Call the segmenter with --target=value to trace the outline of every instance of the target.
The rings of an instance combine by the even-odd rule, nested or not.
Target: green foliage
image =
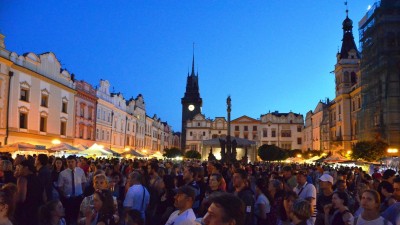
[[[182,154],[182,153],[180,149],[174,147],[169,149],[164,149],[164,153],[163,156],[169,158],[175,158],[183,155]]]
[[[285,160],[288,156],[286,151],[274,145],[269,145],[263,144],[265,145],[260,146],[258,150],[258,155],[262,160],[267,161],[278,161]]]
[[[201,155],[198,151],[194,150],[190,150],[185,153],[185,158],[197,159],[201,159]]]
[[[287,154],[289,158],[293,157],[297,157],[298,154],[302,154],[302,151],[299,149],[296,149],[292,150],[287,150]]]
[[[385,154],[388,147],[388,144],[382,141],[378,140],[379,141],[361,141],[357,143],[353,146],[351,157],[351,158],[356,160],[359,159],[363,159],[370,162],[375,161],[383,157],[384,157]]]

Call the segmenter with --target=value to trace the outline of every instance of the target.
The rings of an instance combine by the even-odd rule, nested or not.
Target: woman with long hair
[[[42,225],[66,225],[66,222],[64,218],[65,214],[65,210],[60,200],[52,200],[41,206],[39,210],[39,224]]]
[[[97,217],[96,225],[116,225],[117,223],[114,217],[114,214],[115,210],[113,197],[111,191],[107,190],[98,190],[94,193],[93,200],[93,206],[94,210],[91,212],[87,212],[86,215],[86,225],[91,225],[93,219]]]
[[[65,168],[63,160],[61,158],[57,157],[58,158],[55,158],[52,168],[51,175],[52,192],[53,198],[51,199],[59,199],[59,197],[58,180],[60,172],[64,170]]]
[[[342,192],[335,192],[332,196],[332,204],[328,204],[324,206],[325,220],[325,225],[345,225],[352,224],[354,218],[350,211],[348,207],[349,203],[348,195],[346,193]],[[332,216],[330,216],[330,212],[331,208],[335,210]]]
[[[281,181],[277,179],[274,179],[269,182],[268,188],[269,196],[267,196],[270,201],[271,208],[270,213],[267,214],[269,223],[272,224],[277,224],[278,219],[278,215],[280,215],[281,210],[284,210],[283,204],[283,200],[284,194],[283,185],[282,181]]]

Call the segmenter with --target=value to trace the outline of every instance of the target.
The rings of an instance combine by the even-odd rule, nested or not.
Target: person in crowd
[[[157,216],[155,219],[154,224],[157,225],[164,225],[173,211],[175,210],[174,205],[175,187],[174,180],[174,176],[170,175],[165,175],[163,178],[162,187],[163,191],[161,197],[160,202],[156,210],[156,214]]]
[[[67,223],[73,225],[77,223],[77,219],[79,214],[80,205],[83,199],[83,195],[86,184],[86,177],[84,171],[80,168],[76,166],[77,162],[76,157],[72,155],[67,157],[67,168],[59,174],[58,185],[60,193],[60,197],[63,204],[65,208],[66,219]]]
[[[205,175],[204,168],[202,167],[197,167],[196,169],[197,175],[195,179],[196,182],[199,187],[200,191],[199,200],[199,204],[201,204],[201,203],[205,196],[205,193],[208,188],[208,184],[206,183],[204,175]],[[200,205],[199,206],[200,209]]]
[[[18,170],[20,175],[17,181],[17,199],[16,218],[17,224],[32,225],[38,224],[38,212],[40,205],[44,203],[43,198],[44,189],[35,173],[35,168],[33,162],[29,160],[23,160],[18,166]]]
[[[290,191],[294,189],[297,185],[297,180],[296,176],[292,173],[292,167],[290,166],[284,166],[282,170],[283,170],[284,186],[285,191]]]
[[[378,190],[379,190],[378,193],[380,193],[380,194],[382,201],[380,209],[381,213],[382,212],[388,208],[388,207],[396,202],[396,200],[394,197],[393,193],[394,191],[393,184],[386,182],[382,181],[380,186]]]
[[[52,199],[60,199],[59,189],[58,186],[58,182],[59,174],[65,169],[63,161],[61,158],[57,157],[54,161],[51,172],[51,176],[52,194]]]
[[[91,225],[94,220],[96,225],[115,225],[118,223],[117,222],[114,216],[115,210],[116,212],[114,205],[115,207],[114,200],[112,194],[110,190],[96,190],[94,194],[93,201],[93,206],[94,210],[92,211],[86,211],[86,225]]]
[[[128,175],[127,186],[128,184],[129,188],[124,201],[123,203],[124,211],[131,210],[129,209],[137,210],[142,213],[141,214],[143,219],[145,219],[145,214],[149,204],[150,200],[150,195],[146,188],[142,185],[141,181],[142,179],[142,175],[138,172],[133,172]]]
[[[145,175],[145,177],[148,177],[148,190],[150,194],[150,201],[149,206],[146,213],[150,224],[153,223],[153,219],[156,218],[155,212],[160,202],[161,189],[162,177],[158,174],[159,168],[158,162],[156,161],[151,161],[147,166],[147,168],[148,176]]]
[[[205,194],[205,196],[203,200],[202,201],[200,209],[198,213],[199,218],[200,217],[204,216],[207,210],[211,203],[209,200],[213,195],[223,192],[220,188],[221,187],[220,183],[221,184],[223,178],[221,174],[216,173],[214,174],[210,174],[209,177],[208,182],[209,180],[209,186]]]
[[[16,183],[16,178],[14,177],[13,166],[11,162],[12,161],[6,160],[1,160],[0,163],[0,170],[3,174],[3,175],[0,179],[0,183],[4,184],[11,183]]]
[[[50,169],[48,167],[48,163],[49,157],[45,154],[39,154],[36,159],[35,161],[35,165],[37,173],[37,177],[38,177],[41,184],[44,188],[44,200],[45,202],[51,200],[52,200],[53,195],[52,194],[52,190],[51,173]]]
[[[396,177],[393,181],[393,196],[396,201],[396,202],[400,202],[400,177]]]
[[[220,185],[220,187],[219,187],[222,191],[226,191],[226,183],[224,177],[222,175],[222,171],[223,167],[221,163],[216,162],[212,161],[211,161],[207,163],[207,167],[208,177],[210,177],[211,174],[220,174],[222,178]],[[209,179],[207,181],[208,185],[209,183]]]
[[[8,209],[9,219],[10,217],[13,221],[14,219],[14,215],[17,203],[18,203],[18,190],[16,184],[12,183],[7,183],[1,187],[1,191],[5,193],[5,196],[7,196],[7,200],[9,201]]]
[[[382,180],[379,185],[377,189],[378,192],[380,193],[382,201],[384,201],[384,199],[388,196],[384,196],[382,190],[383,186],[384,188],[385,186],[386,190],[391,189],[393,188],[393,183],[395,176],[396,172],[395,171],[391,169],[388,169],[384,171],[382,178]],[[391,185],[391,188],[390,187]]]
[[[283,209],[283,200],[284,196],[283,183],[278,179],[274,179],[269,182],[268,189],[269,194],[270,198],[271,210],[269,214],[267,214],[270,224],[277,224],[278,219],[278,215],[280,220],[284,219],[280,217],[281,212]]]
[[[206,225],[245,225],[245,206],[243,202],[236,196],[232,194],[226,193],[222,193],[217,195],[216,195],[211,198],[211,204],[208,209],[206,214],[203,219],[203,223]]]
[[[325,225],[346,225],[351,224],[354,219],[354,218],[349,209],[348,208],[348,197],[346,193],[340,192],[334,192],[332,196],[332,204],[328,204],[324,206],[325,220]],[[335,210],[333,214],[331,216],[330,212],[333,208]]]
[[[165,224],[166,225],[185,225],[194,224],[196,217],[192,207],[195,200],[195,191],[191,186],[185,185],[184,185],[177,190],[177,194],[175,196],[174,206],[178,209],[172,213],[169,218]]]
[[[293,204],[290,211],[289,217],[291,218],[292,222],[293,225],[307,225],[307,221],[310,219],[313,210],[310,202],[306,200],[302,199],[297,199]]]
[[[291,224],[291,220],[290,215],[292,211],[292,207],[294,203],[298,198],[298,195],[293,191],[288,191],[290,192],[285,192],[283,203],[284,210],[281,210],[280,213],[279,219],[277,223],[279,225],[289,225]],[[267,221],[270,221],[268,218]]]
[[[247,181],[247,173],[245,170],[241,169],[236,169],[233,175],[233,185],[235,189],[234,194],[240,198],[244,203],[246,208],[245,225],[250,225],[253,223],[254,211],[254,206],[255,202],[254,195],[252,191],[249,187]]]
[[[268,190],[267,183],[265,179],[263,178],[258,178],[256,181],[255,185],[255,189],[256,199],[254,207],[255,224],[261,225],[264,224],[268,224],[267,218],[267,214],[269,214],[271,210],[271,206],[269,201],[267,197],[266,197]]]
[[[14,204],[11,196],[8,195],[8,193],[2,190],[0,190],[0,224],[3,225],[12,225],[12,210],[13,204]]]
[[[356,192],[354,198],[355,199],[354,208],[355,212],[354,213],[354,217],[358,217],[363,211],[361,204],[362,195],[365,190],[370,190],[370,186],[364,183],[360,183],[358,187],[356,188]],[[371,190],[373,190],[372,188]]]
[[[82,201],[80,205],[80,218],[78,221],[79,224],[85,224],[86,216],[85,216],[87,211],[92,211],[94,206],[94,192],[92,195],[85,197]],[[107,178],[102,171],[103,170],[97,170],[96,173],[99,173],[94,176],[93,181],[93,189],[96,190],[108,190],[109,188],[109,183]],[[114,216],[115,222],[119,220],[117,199],[114,196],[113,198],[115,213],[114,211]]]
[[[39,224],[42,225],[66,225],[66,222],[64,218],[65,214],[65,211],[63,206],[60,200],[50,200],[45,204],[40,207],[39,212]]]
[[[363,211],[360,216],[356,217],[354,221],[354,225],[393,225],[380,215],[380,196],[378,192],[374,190],[365,190],[362,195],[361,202],[361,206],[363,209]]]
[[[312,207],[313,207],[313,211],[316,211],[316,189],[314,185],[310,183],[307,182],[307,172],[303,171],[299,171],[296,176],[297,184],[298,184],[293,190],[299,197],[300,198],[309,201]],[[314,213],[313,216],[309,218],[310,225],[315,223],[316,216]]]
[[[187,185],[191,187],[195,190],[195,197],[194,202],[192,207],[193,207],[194,212],[196,212],[199,210],[200,204],[200,188],[195,179],[196,176],[197,178],[197,169],[193,166],[188,166],[184,168],[183,177],[183,178],[185,185]]]
[[[400,202],[398,202],[392,205],[382,213],[381,214],[382,217],[389,221],[394,225],[399,225],[400,223]]]
[[[325,219],[324,206],[332,203],[333,187],[332,189],[333,183],[333,177],[328,174],[323,174],[319,179],[319,186],[321,190],[321,191],[317,197],[316,206],[317,211],[315,225],[324,225],[325,223]]]
[[[352,194],[348,192],[346,182],[343,180],[337,180],[336,184],[336,189],[335,191],[346,193],[348,195],[349,203],[349,208],[351,212],[354,212],[355,210],[355,201],[352,196],[353,196]],[[357,189],[357,187],[364,183],[360,182],[356,187],[356,191]]]

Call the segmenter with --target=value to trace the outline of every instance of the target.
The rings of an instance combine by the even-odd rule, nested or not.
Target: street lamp
[[[388,148],[387,151],[387,153],[395,154],[398,153],[398,149],[396,148]]]
[[[53,139],[51,143],[54,145],[57,145],[61,143],[61,141],[57,139]]]
[[[300,158],[303,156],[301,154],[297,154],[297,157]]]

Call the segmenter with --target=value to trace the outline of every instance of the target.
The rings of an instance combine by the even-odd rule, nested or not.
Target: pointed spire
[[[194,76],[195,75],[194,64],[194,44],[195,44],[193,41],[193,53],[192,66],[192,71],[191,75]]]
[[[349,1],[345,0],[346,12],[346,17],[342,24],[343,25],[342,30],[343,28],[343,35],[342,44],[340,52],[340,56],[338,59],[348,58],[349,56],[349,51],[353,49],[357,51],[357,56],[359,59],[359,54],[357,50],[357,47],[355,43],[354,38],[352,31],[353,26],[353,22],[348,16],[348,11],[349,13],[348,6],[348,2]]]

